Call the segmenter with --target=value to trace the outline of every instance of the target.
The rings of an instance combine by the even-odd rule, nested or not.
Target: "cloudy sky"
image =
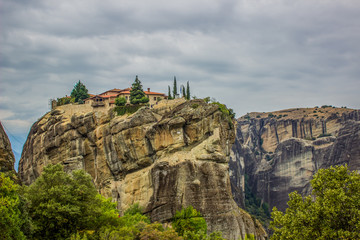
[[[108,89],[129,87],[137,74],[145,88],[167,93],[168,85],[172,86],[173,76],[177,77],[178,85],[189,81],[192,94],[198,97],[212,96],[235,110],[237,117],[253,111],[264,112],[296,107],[309,107],[325,105],[346,106],[352,108],[360,108],[360,0],[173,0],[131,1],[115,0],[0,0],[0,118],[11,140],[17,158],[31,126],[36,120],[49,110],[48,100],[69,94],[78,79],[85,83],[90,93],[100,93]]]

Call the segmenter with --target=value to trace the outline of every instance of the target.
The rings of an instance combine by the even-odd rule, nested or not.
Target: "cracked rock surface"
[[[95,185],[100,193],[116,201],[121,212],[137,201],[153,221],[169,222],[176,211],[184,207],[191,205],[202,213],[208,224],[209,232],[222,231],[224,236],[229,239],[244,238],[246,233],[252,233],[259,239],[265,239],[266,233],[257,221],[253,220],[250,215],[237,206],[231,194],[228,164],[231,148],[235,138],[234,128],[218,109],[217,105],[207,104],[203,100],[181,101],[163,101],[159,105],[151,109],[145,107],[130,116],[115,116],[114,111],[85,111],[86,106],[67,105],[58,107],[45,115],[33,125],[25,144],[19,166],[19,175],[23,183],[30,184],[40,175],[43,168],[48,164],[62,163],[66,171],[77,169],[83,169],[91,175]]]

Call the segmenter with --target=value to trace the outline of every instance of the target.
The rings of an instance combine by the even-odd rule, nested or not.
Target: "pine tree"
[[[74,98],[75,102],[83,103],[83,100],[90,97],[90,94],[89,96],[88,91],[84,84],[79,80],[74,87],[71,93],[71,97]]]
[[[177,91],[177,90],[176,75],[175,77],[174,75],[174,79],[173,92],[173,99],[175,99],[178,94]]]
[[[186,95],[186,99],[189,100],[190,100],[190,90],[189,81],[187,81]]]
[[[187,96],[185,91],[185,87],[183,85],[181,86],[182,90],[181,88],[182,93],[182,97],[186,99],[186,95]]]
[[[149,102],[149,99],[146,97],[144,92],[142,88],[141,82],[138,78],[138,76],[136,76],[136,78],[133,84],[132,83],[132,88],[130,91],[130,103],[133,104],[145,103]]]

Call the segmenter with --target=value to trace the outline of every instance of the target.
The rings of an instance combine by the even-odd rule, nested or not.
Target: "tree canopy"
[[[347,166],[338,166],[327,169],[321,169],[315,174],[311,184],[313,189],[312,196],[307,196],[303,198],[301,195],[295,192],[289,194],[290,199],[285,214],[274,208],[272,214],[273,222],[270,223],[270,228],[275,232],[271,238],[272,240],[284,239],[349,239],[360,239],[360,175],[355,171],[349,171]]]
[[[146,97],[142,87],[141,82],[138,78],[138,76],[137,75],[130,91],[130,103],[132,104],[136,104],[145,103],[149,102],[149,99]]]
[[[22,203],[19,194],[19,185],[15,184],[9,177],[5,176],[5,173],[0,173],[0,239],[15,239],[13,240],[22,239],[26,239],[24,234],[21,227],[25,224],[25,218],[22,212]]]
[[[92,182],[91,176],[84,172],[83,170],[73,171],[71,175],[64,172],[61,164],[56,165],[49,165],[45,167],[42,174],[26,191],[25,196],[29,202],[28,210],[29,214],[33,221],[34,229],[33,237],[36,239],[66,239],[78,231],[93,230],[99,229],[102,225],[117,221],[118,214],[115,205],[98,194]]]
[[[127,102],[127,100],[123,97],[117,97],[115,100],[115,105],[118,106],[125,106],[125,105]]]
[[[76,102],[83,103],[83,100],[89,97],[88,91],[84,84],[79,80],[75,85],[71,93],[71,97],[75,99],[73,100]]]

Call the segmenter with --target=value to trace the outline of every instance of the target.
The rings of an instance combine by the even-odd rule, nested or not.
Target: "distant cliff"
[[[5,172],[7,175],[12,176],[15,180],[16,176],[16,173],[14,169],[15,158],[13,153],[12,151],[11,144],[5,131],[0,121],[0,172]]]
[[[233,195],[239,206],[244,206],[245,176],[247,176],[247,183],[252,192],[264,202],[269,204],[271,210],[274,205],[283,211],[287,206],[288,194],[293,191],[297,191],[305,196],[311,193],[309,182],[316,171],[320,168],[327,168],[332,165],[347,164],[351,170],[360,170],[360,111],[351,109],[322,106],[324,107],[292,109],[268,113],[251,113],[238,119],[236,141],[232,149],[230,164],[230,176]]]
[[[238,208],[232,198],[228,170],[229,154],[235,138],[234,128],[216,105],[208,104],[201,100],[185,101],[179,100],[167,101],[163,100],[154,109],[142,108],[130,116],[115,116],[112,110],[108,112],[92,111],[81,105],[69,105],[58,107],[45,115],[33,125],[25,144],[19,166],[19,175],[24,184],[30,184],[40,175],[43,168],[48,164],[62,163],[67,171],[75,169],[83,169],[91,175],[98,190],[105,196],[110,196],[117,201],[119,210],[123,210],[138,201],[153,221],[165,222],[170,221],[176,210],[180,210],[182,206],[191,205],[202,213],[208,224],[209,232],[222,231],[227,239],[238,239],[248,233],[256,234],[257,239],[265,239],[266,234],[263,228],[244,211]]]

